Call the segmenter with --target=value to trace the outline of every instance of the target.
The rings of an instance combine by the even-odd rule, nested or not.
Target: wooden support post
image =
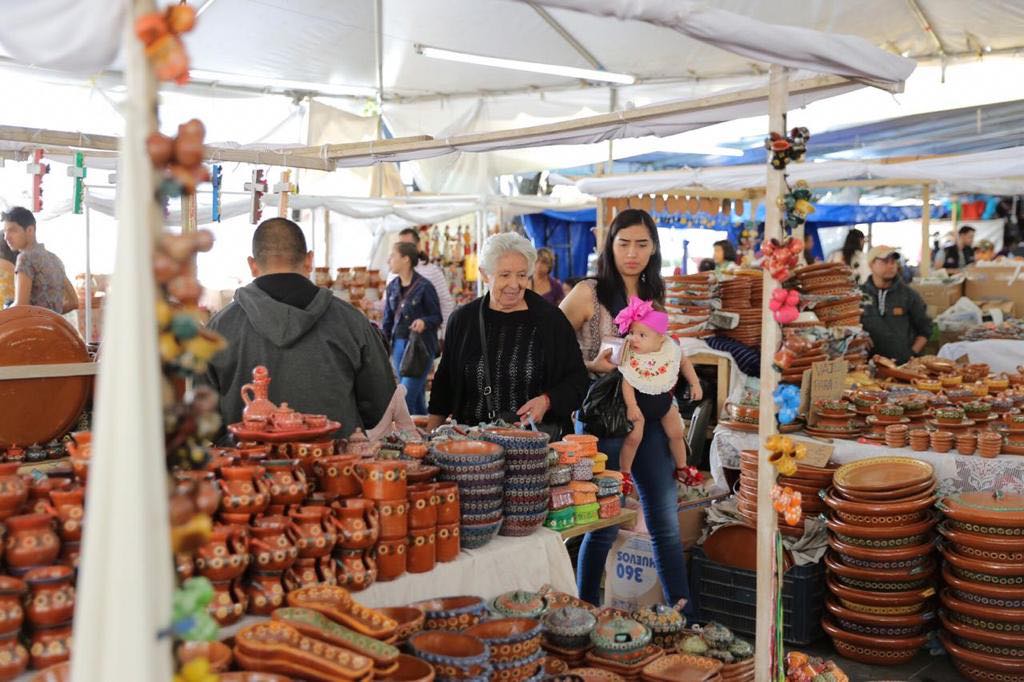
[[[327,207],[323,207],[323,224],[325,247],[325,264],[328,268],[330,273],[333,260],[333,244],[332,229],[330,221],[330,211]]]
[[[195,193],[189,194],[182,194],[180,198],[181,223],[182,233],[187,234],[196,232],[198,219],[197,212],[197,198]]]
[[[273,187],[273,191],[279,194],[278,211],[278,216],[284,218],[288,218],[289,204],[289,200],[292,189],[292,185],[290,181],[291,170],[284,170],[281,173],[279,182]]]
[[[782,576],[776,576],[775,540],[777,532],[777,515],[772,506],[770,494],[775,481],[775,469],[767,463],[768,453],[763,443],[776,431],[773,395],[777,382],[777,374],[772,365],[774,353],[779,344],[780,330],[767,305],[778,285],[766,269],[763,273],[762,329],[759,430],[760,453],[757,483],[757,578],[755,664],[755,679],[766,682],[776,679],[773,668],[774,648],[773,625],[776,619],[777,592],[781,587]],[[785,117],[788,97],[788,74],[783,66],[772,64],[769,73],[769,131],[784,132],[786,127]],[[777,201],[783,191],[783,173],[772,168],[767,162],[767,174],[765,204],[765,241],[781,237],[780,210]]]
[[[922,188],[922,206],[921,229],[921,252],[919,270],[921,277],[927,277],[930,273],[931,268],[930,237],[930,192],[931,188],[929,184],[924,184]]]

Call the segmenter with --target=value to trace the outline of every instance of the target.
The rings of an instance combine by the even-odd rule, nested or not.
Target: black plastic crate
[[[690,569],[691,596],[699,624],[715,621],[739,633],[753,635],[756,631],[756,573],[719,564],[707,558],[699,548],[693,548]],[[782,595],[784,618],[783,640],[789,644],[806,645],[822,637],[824,633],[820,625],[827,591],[824,563],[792,567],[784,576]]]

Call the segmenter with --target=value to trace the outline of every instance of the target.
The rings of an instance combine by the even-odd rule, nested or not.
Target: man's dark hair
[[[958,231],[958,235],[963,235],[976,232],[976,228],[972,226],[968,225],[962,225]]]
[[[15,206],[0,214],[0,218],[4,222],[13,222],[24,228],[36,225],[36,221],[32,212],[23,207]]]
[[[16,264],[18,252],[11,249],[4,239],[0,238],[0,258],[8,261],[13,264]]]
[[[256,228],[252,240],[252,255],[258,264],[264,266],[271,260],[279,260],[284,261],[293,266],[300,265],[307,253],[306,240],[300,227],[294,222],[285,218],[276,217],[264,221]]]
[[[420,239],[420,235],[418,229],[410,227],[402,229],[399,233],[400,236],[408,235],[413,237],[415,243],[419,244]]]

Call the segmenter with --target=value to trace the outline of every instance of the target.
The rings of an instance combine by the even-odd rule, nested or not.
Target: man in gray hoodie
[[[250,381],[254,366],[266,365],[271,377],[269,399],[276,403],[287,402],[291,408],[304,413],[324,414],[342,424],[341,433],[347,436],[356,428],[371,428],[381,419],[397,386],[381,335],[357,309],[335,297],[330,290],[316,286],[309,280],[313,259],[299,225],[282,217],[263,221],[253,233],[252,256],[247,259],[255,281],[235,291],[234,301],[213,317],[208,326],[225,337],[230,345],[210,363],[209,380],[220,396],[220,412],[225,424],[240,422],[243,406],[239,389]]]

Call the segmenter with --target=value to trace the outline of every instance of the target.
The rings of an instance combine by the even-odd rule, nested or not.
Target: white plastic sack
[[[936,323],[941,331],[956,331],[965,329],[982,324],[983,313],[982,309],[967,297],[961,297],[955,304],[939,315],[936,319]]]

